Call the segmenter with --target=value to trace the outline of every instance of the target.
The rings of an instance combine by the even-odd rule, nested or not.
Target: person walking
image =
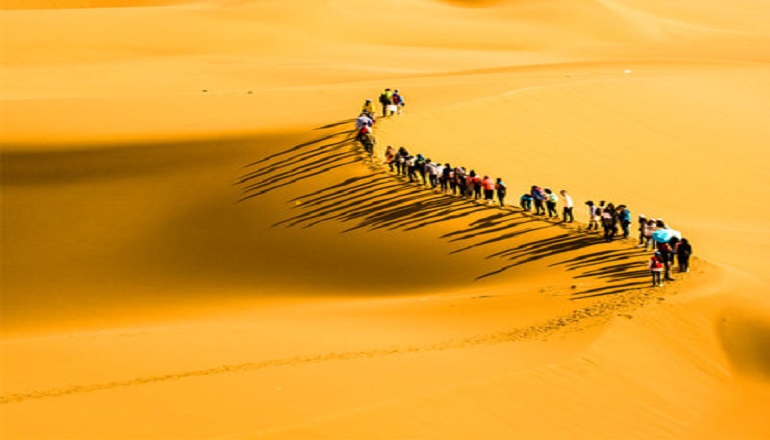
[[[459,180],[458,175],[461,169],[460,167],[455,167],[451,169],[449,183],[450,191],[452,195],[457,195],[458,188],[459,184]],[[461,179],[464,180],[464,175]]]
[[[408,155],[405,160],[405,166],[407,173],[408,178],[410,183],[416,182],[417,178],[416,168],[417,158],[414,156]]]
[[[374,121],[367,113],[363,112],[356,118],[355,126],[359,134],[364,128],[370,128],[374,125]]]
[[[587,231],[591,231],[593,230],[598,231],[599,227],[600,215],[598,209],[592,200],[588,200],[590,201],[585,202],[589,209],[588,216],[589,214],[589,221]]]
[[[648,267],[651,272],[652,278],[652,286],[655,287],[663,286],[664,285],[661,279],[662,274],[664,270],[664,264],[662,260],[663,257],[660,252],[655,252],[650,259]]]
[[[472,196],[474,200],[480,200],[482,196],[482,189],[483,185],[482,180],[483,180],[481,176],[476,174],[474,169],[470,172],[470,177],[468,180],[469,186],[469,190],[472,191]]]
[[[545,188],[545,201],[547,210],[547,214],[548,218],[554,218],[554,217],[558,218],[558,214],[556,208],[558,200],[558,196],[549,189],[551,188]]]
[[[604,240],[608,242],[612,241],[617,231],[617,214],[614,205],[610,202],[602,211],[601,217],[602,221],[602,225],[604,229]]]
[[[496,183],[495,190],[496,188],[497,197],[501,207],[505,207],[504,203],[505,197],[506,197],[507,187],[503,182],[501,178],[497,178]]]
[[[660,258],[664,266],[664,279],[667,281],[674,281],[670,274],[670,271],[672,259],[672,254],[673,250],[669,242],[658,242],[657,245],[658,253],[660,254]]]
[[[386,88],[379,96],[379,101],[382,106],[382,113],[383,117],[388,116],[389,106],[392,105],[392,100],[393,94],[390,88]]]
[[[535,210],[535,215],[545,215],[544,202],[546,196],[542,189],[536,185],[531,186],[531,195]]]
[[[366,99],[365,102],[362,107],[361,112],[363,114],[365,114],[374,121],[375,119],[376,112],[375,107],[372,100],[370,99]]]
[[[389,166],[389,170],[394,173],[394,168],[396,156],[396,152],[394,148],[393,147],[389,145],[386,149],[385,154],[384,152],[385,163]]]
[[[455,169],[455,179],[457,183],[457,189],[460,197],[466,197],[468,193],[468,177],[465,167],[459,167]]]
[[[448,193],[449,191],[450,182],[453,180],[453,174],[453,169],[450,163],[445,163],[442,171],[440,175],[439,180],[440,188],[443,193]]]
[[[494,204],[494,196],[496,187],[496,183],[492,178],[486,175],[481,179],[481,185],[483,189],[484,195],[484,199],[489,205]]]
[[[656,220],[652,218],[649,218],[644,226],[644,249],[645,251],[649,250],[653,250],[655,247],[655,242],[653,238],[653,233],[656,229]]]
[[[529,193],[525,193],[519,198],[520,205],[523,210],[528,212],[531,211],[532,207],[532,201],[533,199],[531,194]]]
[[[409,155],[408,150],[403,146],[399,148],[396,157],[396,166],[397,172],[399,176],[406,176],[407,172],[406,167],[406,159]]]
[[[432,162],[430,158],[427,158],[425,165],[425,171],[428,177],[428,182],[431,188],[436,188],[438,185],[438,176],[440,171],[439,167],[441,166],[439,164]]]
[[[637,229],[639,233],[638,237],[639,241],[637,245],[637,247],[642,247],[644,246],[645,238],[645,229],[647,221],[646,216],[642,214],[640,214],[638,218],[638,229]]]
[[[363,114],[356,119],[356,129],[357,127],[356,139],[364,148],[365,151],[370,155],[372,155],[374,151],[375,140],[372,128],[373,121],[364,114]]]
[[[423,185],[427,185],[426,171],[425,166],[426,160],[422,154],[417,154],[415,161],[414,167],[416,174],[420,176]]]
[[[676,260],[677,254],[676,250],[678,246],[679,242],[679,238],[676,236],[672,236],[669,241],[669,246],[671,250],[669,256],[669,264],[672,269],[675,264],[676,264]]]
[[[632,217],[630,212],[625,205],[620,205],[618,208],[618,220],[621,226],[623,233],[623,238],[626,239],[630,236],[630,232],[629,228],[632,221]]]
[[[563,208],[562,221],[570,223],[574,221],[573,210],[573,201],[571,197],[566,190],[559,191],[563,201]]]
[[[679,242],[676,248],[679,272],[684,273],[689,272],[689,260],[692,253],[692,248],[687,238],[682,238]]]
[[[400,115],[402,113],[402,109],[405,105],[405,102],[402,95],[401,94],[397,88],[393,93],[392,98],[392,105],[396,105],[396,113]]]

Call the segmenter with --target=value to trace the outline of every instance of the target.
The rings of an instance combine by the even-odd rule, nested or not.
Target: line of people
[[[376,123],[376,112],[374,102],[370,99],[366,99],[355,122],[356,126],[356,138],[363,146],[365,150],[370,156],[374,154],[374,149],[376,144],[376,140],[373,131],[374,124]],[[379,102],[382,107],[382,116],[385,117],[401,114],[403,108],[406,104],[404,99],[398,89],[392,91],[388,87],[379,95]]]
[[[391,171],[406,178],[412,183],[417,182],[446,194],[456,195],[479,201],[483,200],[489,204],[495,204],[495,198],[501,207],[505,205],[507,187],[501,178],[493,179],[487,175],[482,176],[474,170],[469,170],[461,166],[454,167],[448,163],[435,162],[421,154],[412,154],[403,146],[396,150],[391,146],[387,146],[385,153],[385,162]]]
[[[420,153],[412,154],[403,146],[397,150],[388,145],[383,156],[390,170],[406,178],[412,183],[419,183],[441,192],[493,204],[496,198],[501,207],[505,206],[507,187],[501,178],[492,179],[488,174],[483,176],[472,169],[431,160]],[[678,261],[679,272],[689,272],[689,260],[692,253],[692,247],[687,239],[682,237],[681,233],[668,227],[662,219],[647,218],[641,214],[638,219],[639,243],[636,247],[643,247],[645,251],[654,250],[648,265],[653,279],[652,286],[662,286],[664,280],[672,281],[671,268]],[[588,206],[588,232],[598,231],[601,224],[606,242],[612,242],[621,229],[623,239],[628,239],[631,233],[632,214],[625,204],[616,205],[602,201],[597,204],[590,200],[584,203]],[[560,190],[558,195],[549,188],[532,185],[530,189],[519,198],[520,206],[523,210],[552,219],[559,219],[557,206],[560,201],[562,205],[561,222],[574,223],[574,202],[566,190]],[[356,122],[357,138],[370,156],[374,154],[375,141],[373,131],[376,118],[372,101],[367,99]],[[399,113],[404,104],[398,90],[385,89],[380,96],[383,117]]]

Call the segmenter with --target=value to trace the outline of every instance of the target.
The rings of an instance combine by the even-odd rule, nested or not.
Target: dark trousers
[[[417,180],[417,172],[416,167],[410,166],[406,168],[408,168],[408,177],[410,182],[413,182]]]
[[[604,230],[604,239],[607,241],[611,241],[615,238],[614,237],[617,232],[617,226],[615,225],[609,225],[605,224],[604,226],[603,224]]]
[[[661,277],[662,273],[658,271],[653,271],[651,272],[652,276],[652,285],[655,286],[662,284],[662,282]]]
[[[535,214],[538,215],[545,214],[545,211],[543,205],[543,200],[533,199],[534,203],[535,210]]]
[[[672,264],[672,252],[666,251],[661,251],[661,258],[664,265],[664,280],[673,280],[670,275],[670,271]]]
[[[570,222],[574,221],[573,212],[573,208],[571,207],[564,207],[563,210],[563,221],[566,222]]]
[[[629,228],[630,224],[631,223],[627,222],[623,221],[625,222],[621,222],[621,226],[623,231],[623,238],[628,238],[630,234]]]
[[[548,213],[548,217],[558,217],[557,211],[556,208],[556,203],[551,201],[546,201],[546,205]]]

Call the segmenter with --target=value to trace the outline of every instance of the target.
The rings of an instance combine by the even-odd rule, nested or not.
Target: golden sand
[[[284,439],[691,438],[769,438],[770,302],[765,297],[770,240],[767,203],[770,82],[770,3],[758,0],[509,0],[467,1],[409,0],[303,2],[270,0],[7,0],[0,2],[2,189],[2,373],[0,385],[0,434],[3,438]],[[533,217],[515,208],[485,206],[408,184],[387,171],[381,160],[385,145],[403,146],[434,159],[505,179],[510,205],[531,185],[570,190],[579,222],[565,226]],[[692,271],[659,289],[648,288],[647,256],[632,239],[607,244],[584,230],[587,199],[627,204],[634,216],[662,217],[694,244]],[[407,104],[403,115],[378,121],[376,159],[371,161],[351,139],[352,121],[365,98],[375,99],[384,86],[403,90]]]

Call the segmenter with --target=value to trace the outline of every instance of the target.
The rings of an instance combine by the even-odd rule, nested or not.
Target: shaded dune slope
[[[3,260],[9,294],[5,295],[4,322],[10,327],[27,320],[27,325],[56,322],[57,317],[74,322],[89,315],[94,308],[112,316],[117,305],[147,309],[184,301],[211,301],[210,289],[218,289],[217,299],[301,294],[311,286],[314,294],[385,294],[463,289],[479,290],[511,282],[522,283],[544,269],[554,272],[552,288],[578,299],[641,288],[647,283],[643,253],[627,246],[605,244],[597,237],[531,217],[517,210],[485,206],[404,183],[376,163],[366,162],[352,139],[346,120],[299,137],[309,138],[288,148],[284,142],[293,135],[198,143],[162,144],[157,146],[4,154],[6,198],[6,244],[10,257]],[[249,159],[255,142],[266,150],[260,159]],[[41,301],[57,308],[40,308]],[[229,179],[235,186],[222,185]]]

